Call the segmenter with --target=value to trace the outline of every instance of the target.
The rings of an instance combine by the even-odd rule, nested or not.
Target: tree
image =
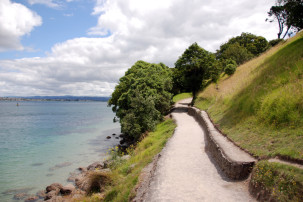
[[[137,61],[131,68],[127,70],[124,76],[120,78],[119,84],[116,86],[111,98],[108,102],[109,106],[112,106],[112,109],[116,114],[121,124],[121,132],[134,140],[139,139],[141,134],[147,131],[152,131],[155,127],[158,121],[160,121],[166,113],[170,110],[172,102],[172,96],[171,92],[172,88],[172,73],[170,69],[162,63],[158,64],[152,64],[142,61]]]
[[[297,31],[301,31],[299,30],[303,29],[303,1],[301,0],[284,0],[284,8],[287,14],[287,22],[286,22],[289,27],[291,26],[293,28]]]
[[[253,56],[257,56],[266,51],[268,47],[268,43],[266,39],[265,38],[261,36],[257,36],[253,34],[249,33],[245,33],[243,32],[240,36],[234,37],[230,39],[225,43],[221,45],[219,50],[217,50],[216,55],[217,59],[221,59],[222,58],[222,54],[232,45],[234,44],[238,44],[237,47],[241,46],[241,48],[245,48],[246,49],[248,54],[252,54]]]
[[[272,18],[270,19],[266,18],[266,21],[273,22],[277,20],[279,27],[278,35],[278,39],[280,39],[282,34],[284,33],[283,38],[282,36],[283,40],[285,37],[291,29],[296,32],[302,29],[303,27],[303,1],[301,0],[277,0],[276,5],[271,7],[269,13],[268,11],[268,16]],[[286,28],[285,32],[284,32],[284,28]]]
[[[269,42],[269,46],[271,47],[275,46],[281,42],[285,40],[282,39],[274,39],[270,41]]]
[[[187,48],[180,58],[176,61],[175,65],[176,71],[175,69],[175,74],[179,76],[180,86],[183,86],[185,91],[191,91],[193,95],[193,99],[192,104],[194,104],[198,91],[203,87],[204,87],[207,81],[212,79],[215,75],[219,73],[216,70],[214,66],[215,60],[215,56],[211,53],[201,48],[196,42]]]
[[[228,60],[229,59],[233,60],[238,64],[236,65],[240,65],[249,60],[253,57],[253,53],[252,55],[246,48],[242,46],[237,42],[233,44],[230,44],[222,54],[220,58],[224,60]]]

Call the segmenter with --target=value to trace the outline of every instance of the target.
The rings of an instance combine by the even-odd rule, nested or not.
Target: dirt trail
[[[193,117],[188,115],[184,109],[179,108],[172,113],[178,125],[174,135],[168,142],[166,146],[162,151],[162,155],[158,162],[157,168],[154,176],[150,184],[149,190],[146,194],[145,201],[171,201],[175,202],[180,201],[256,201],[248,194],[248,181],[240,181],[236,182],[226,179],[215,166],[205,150],[206,139],[205,139],[203,130]],[[191,101],[189,99],[183,101],[176,107],[184,107]]]

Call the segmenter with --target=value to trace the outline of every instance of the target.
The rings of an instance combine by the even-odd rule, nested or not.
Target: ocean
[[[82,101],[78,102],[33,101],[29,102],[19,102],[19,106],[16,106],[16,102],[0,102],[0,201],[14,201],[13,196],[17,193],[23,192],[29,194],[35,194],[37,191],[42,190],[48,185],[55,182],[63,184],[68,184],[67,179],[72,171],[73,172],[79,167],[83,167],[106,158],[108,149],[118,144],[119,140],[115,138],[119,135],[120,129],[119,123],[113,123],[114,114],[105,102],[86,102]],[[111,136],[111,139],[107,139],[106,136]],[[116,136],[112,135],[115,132]]]

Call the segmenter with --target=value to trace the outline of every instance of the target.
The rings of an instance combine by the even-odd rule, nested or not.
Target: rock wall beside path
[[[189,115],[193,116],[202,127],[205,131],[207,142],[206,148],[216,163],[227,177],[232,180],[242,180],[247,178],[251,172],[253,167],[256,160],[252,157],[236,146],[220,133],[214,126],[208,116],[206,112],[202,112],[198,109],[194,107],[189,107],[188,112]]]

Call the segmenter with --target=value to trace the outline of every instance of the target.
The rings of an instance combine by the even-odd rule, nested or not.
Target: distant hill
[[[82,96],[35,96],[21,97],[17,97],[14,96],[10,97],[0,97],[0,100],[13,101],[32,101],[30,100],[37,101],[97,101],[106,102],[108,101],[110,97],[100,97]]]

